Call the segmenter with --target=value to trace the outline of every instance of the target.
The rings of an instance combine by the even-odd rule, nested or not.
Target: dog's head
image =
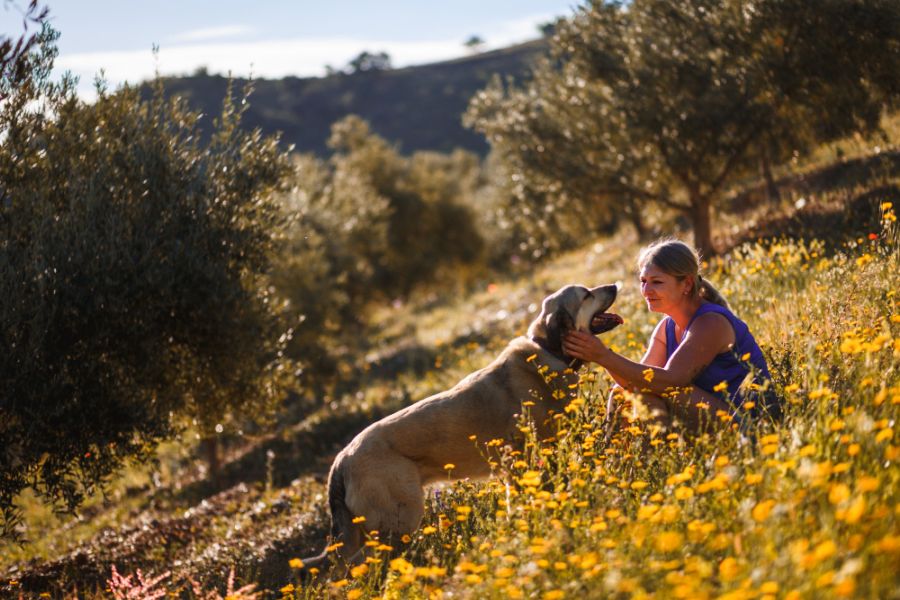
[[[618,286],[612,284],[589,288],[579,285],[567,285],[543,300],[541,312],[529,327],[528,334],[532,339],[539,341],[551,352],[559,356],[564,356],[562,349],[562,340],[566,333],[573,330],[589,331],[594,334],[606,332],[621,324],[624,320],[618,315],[606,312],[616,299]]]

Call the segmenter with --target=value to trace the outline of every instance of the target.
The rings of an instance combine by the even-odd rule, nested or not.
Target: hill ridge
[[[253,91],[242,125],[249,129],[258,128],[265,134],[281,132],[284,145],[293,144],[296,151],[325,156],[330,154],[326,144],[333,123],[350,114],[358,115],[370,123],[372,131],[396,145],[405,153],[425,150],[448,152],[460,147],[484,157],[489,147],[484,137],[463,127],[461,119],[470,99],[478,90],[483,89],[494,75],[521,80],[529,78],[531,65],[548,47],[545,39],[537,39],[512,46],[439,62],[393,69],[305,78],[290,76],[280,79],[253,79]],[[183,97],[192,108],[202,112],[201,127],[207,130],[210,119],[219,114],[229,79],[223,75],[200,72],[191,76],[162,78],[166,93]],[[235,90],[240,90],[247,79],[234,77]],[[150,96],[150,85],[143,83],[143,95]]]

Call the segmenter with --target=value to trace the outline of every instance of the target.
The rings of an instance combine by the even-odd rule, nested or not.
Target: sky
[[[204,66],[212,73],[231,74],[237,77],[278,78],[289,76],[324,76],[326,64],[339,69],[363,51],[389,53],[394,67],[429,63],[467,55],[464,42],[474,35],[484,39],[486,51],[539,37],[537,26],[560,16],[572,15],[578,0],[456,0],[448,2],[396,0],[41,0],[41,5],[49,7],[51,24],[62,34],[58,42],[57,74],[66,69],[80,78],[79,93],[91,98],[94,79],[102,71],[111,89],[125,81],[135,83],[152,77],[157,68],[162,75],[189,74]],[[22,30],[21,9],[29,0],[0,0],[0,33],[17,37]],[[153,47],[160,48],[154,59]]]

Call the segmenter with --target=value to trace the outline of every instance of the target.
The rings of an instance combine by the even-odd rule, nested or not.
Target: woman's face
[[[673,309],[686,300],[686,292],[691,285],[687,278],[680,280],[672,275],[666,273],[654,265],[646,265],[640,273],[641,293],[647,303],[648,309],[652,311],[669,314]]]

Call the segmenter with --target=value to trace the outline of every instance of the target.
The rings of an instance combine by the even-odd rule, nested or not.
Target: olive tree
[[[0,296],[0,343],[4,349],[0,362],[0,529],[11,534],[17,520],[14,498],[27,485],[56,506],[72,509],[130,457],[148,457],[157,443],[190,420],[209,433],[217,424],[259,418],[275,403],[284,370],[279,357],[284,338],[266,276],[282,219],[273,198],[288,167],[276,140],[238,129],[240,110],[228,99],[207,145],[201,145],[197,119],[179,100],[165,99],[159,87],[150,101],[142,101],[137,89],[125,88],[111,94],[100,88],[96,102],[88,105],[76,98],[71,81],[50,82],[56,34],[45,27],[34,52],[28,53],[25,79],[2,82],[7,99],[0,107]]]
[[[900,87],[900,5],[891,0],[827,0],[811,3],[794,0],[693,0],[675,3],[664,0],[637,0],[628,3],[595,1],[579,8],[570,19],[560,21],[551,42],[551,57],[537,67],[534,79],[523,88],[495,83],[473,99],[467,117],[469,124],[487,135],[493,146],[527,179],[561,197],[569,194],[599,212],[615,211],[629,216],[640,230],[640,209],[651,201],[685,212],[693,224],[696,245],[706,254],[712,253],[712,207],[725,189],[763,158],[776,157],[849,132],[876,128],[882,110],[896,101]]]

